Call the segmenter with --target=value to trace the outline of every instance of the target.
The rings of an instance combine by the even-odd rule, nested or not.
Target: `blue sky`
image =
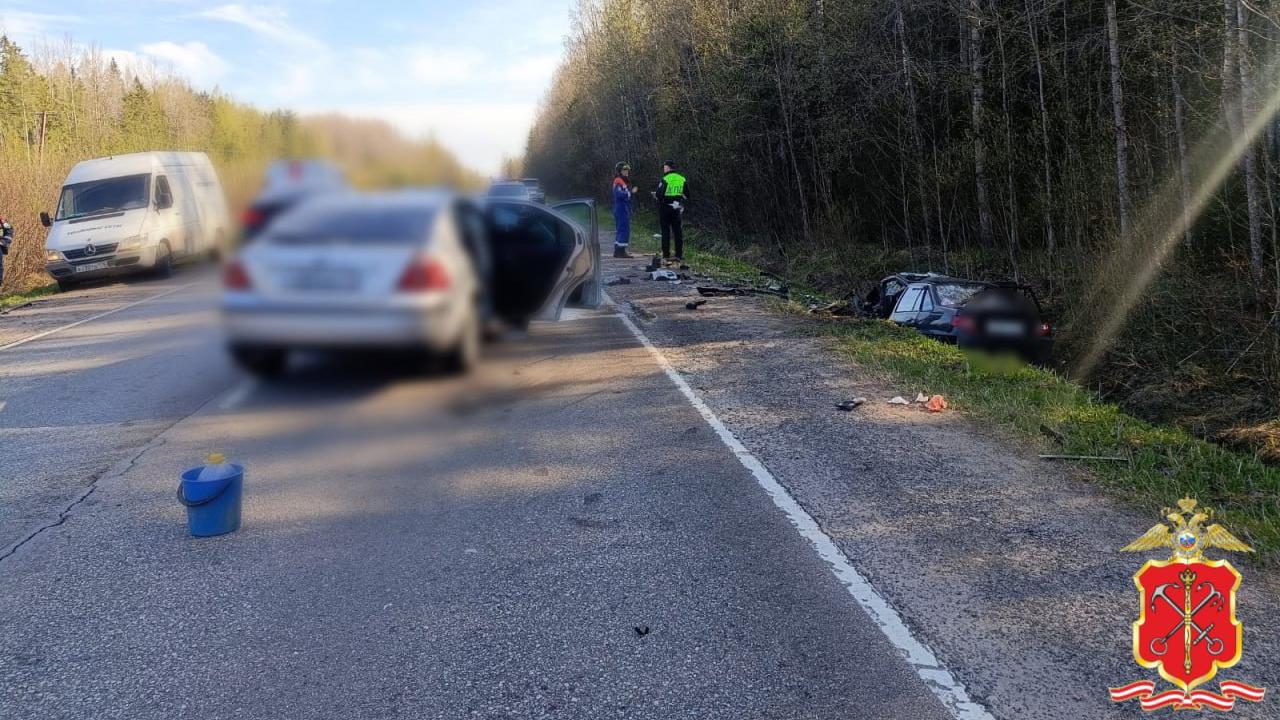
[[[68,38],[77,43],[95,46],[127,63],[152,63],[187,77],[198,88],[218,87],[239,99],[264,108],[284,107],[306,113],[334,111],[388,120],[410,136],[436,135],[470,165],[487,173],[496,169],[503,154],[520,155],[537,103],[549,84],[569,29],[573,0],[423,0],[346,2],[338,0],[266,0],[262,2],[199,2],[191,0],[57,0],[0,0],[0,27],[25,46]]]

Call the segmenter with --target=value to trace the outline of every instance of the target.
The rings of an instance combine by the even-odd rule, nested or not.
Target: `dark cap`
[[[666,160],[663,164],[672,168],[676,168],[677,166],[675,162],[671,160]]]

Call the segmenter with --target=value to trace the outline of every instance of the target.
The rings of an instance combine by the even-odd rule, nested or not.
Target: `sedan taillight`
[[[400,278],[396,288],[403,292],[423,292],[447,290],[450,286],[451,280],[446,270],[439,260],[433,257],[423,255],[415,257],[405,269]]]
[[[976,323],[971,317],[963,315],[957,314],[952,317],[951,323],[954,328],[968,332],[976,332]]]
[[[1052,325],[1048,323],[1041,323],[1039,326],[1039,334],[1043,337],[1047,337],[1051,335],[1053,330]]]
[[[249,290],[252,286],[252,282],[246,270],[241,262],[237,260],[232,260],[224,266],[223,273],[223,284],[225,289],[232,290]]]
[[[259,210],[254,208],[246,208],[241,215],[241,221],[243,226],[250,229],[255,228],[264,222],[265,218],[265,214]]]

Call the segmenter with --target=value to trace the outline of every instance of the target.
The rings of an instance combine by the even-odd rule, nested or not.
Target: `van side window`
[[[155,193],[155,204],[157,209],[162,209],[170,207],[173,203],[173,197],[167,177],[163,175],[156,176]]]

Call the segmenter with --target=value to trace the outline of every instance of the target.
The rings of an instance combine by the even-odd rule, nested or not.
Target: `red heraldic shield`
[[[1242,577],[1227,561],[1203,561],[1189,562],[1149,561],[1134,578],[1141,596],[1142,608],[1139,619],[1133,624],[1133,655],[1139,664],[1148,668],[1157,668],[1161,676],[1186,692],[1212,679],[1220,668],[1231,667],[1240,660],[1242,648],[1242,624],[1236,620],[1236,593]]]

